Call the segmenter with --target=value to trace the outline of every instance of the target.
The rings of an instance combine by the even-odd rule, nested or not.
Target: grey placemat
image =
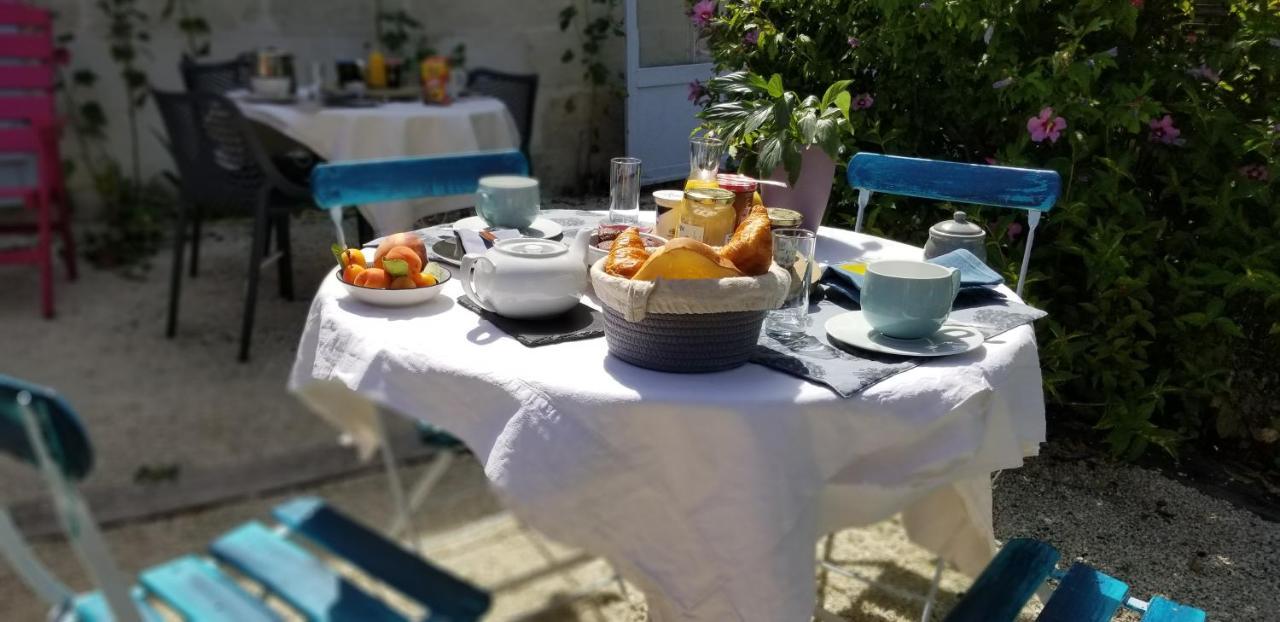
[[[482,309],[466,296],[460,296],[457,300],[458,304],[480,316],[527,347],[535,347],[573,341],[603,337],[605,320],[602,313],[580,303],[564,314],[551,318],[535,320],[526,320],[507,318]]]
[[[811,324],[807,334],[781,340],[762,331],[759,343],[751,361],[827,387],[842,397],[850,397],[887,378],[918,366],[929,357],[907,357],[860,350],[828,339],[824,327],[827,320],[856,306],[845,307],[830,300],[822,300],[811,307]],[[972,327],[988,339],[1047,315],[1044,311],[1015,302],[1002,299],[994,301],[984,300],[979,304],[953,310],[947,322]]]

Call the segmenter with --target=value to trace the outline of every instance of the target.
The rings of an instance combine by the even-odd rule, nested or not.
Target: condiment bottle
[[[684,206],[680,216],[678,236],[692,238],[713,246],[724,245],[734,231],[736,220],[736,212],[733,207],[734,195],[731,191],[718,188],[696,188],[685,192]]]
[[[719,187],[735,193],[734,206],[736,214],[735,226],[745,220],[750,213],[757,185],[755,180],[740,174],[718,174],[717,179]]]
[[[373,47],[368,56],[366,70],[366,79],[367,87],[371,89],[384,89],[387,85],[387,75],[385,57],[379,48]]]
[[[716,179],[720,162],[724,152],[724,142],[720,139],[704,136],[690,139],[690,172],[684,188],[686,191],[697,188],[718,188]]]
[[[656,218],[655,231],[656,235],[669,239],[675,237],[680,221],[680,215],[682,211],[684,199],[684,193],[679,190],[657,190],[652,193],[656,204]]]

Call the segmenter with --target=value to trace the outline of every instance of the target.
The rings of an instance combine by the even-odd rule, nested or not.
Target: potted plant
[[[732,155],[741,161],[740,172],[759,178],[788,181],[790,188],[763,185],[762,192],[766,205],[794,209],[804,215],[804,227],[815,230],[824,216],[831,190],[836,158],[840,156],[843,140],[849,129],[849,111],[852,100],[847,88],[852,81],[842,80],[832,83],[821,97],[810,95],[804,97],[785,89],[780,75],[774,74],[768,79],[750,72],[738,71],[711,79],[705,87],[713,102],[698,115],[703,121],[702,129],[724,140]]]

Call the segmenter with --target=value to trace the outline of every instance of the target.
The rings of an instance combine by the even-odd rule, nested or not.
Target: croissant
[[[720,250],[719,255],[728,260],[747,276],[759,276],[768,272],[773,260],[771,225],[766,208],[757,204],[738,227],[731,238]]]
[[[632,278],[650,256],[637,227],[631,227],[619,234],[613,243],[604,266],[604,271],[609,274],[628,279]]]

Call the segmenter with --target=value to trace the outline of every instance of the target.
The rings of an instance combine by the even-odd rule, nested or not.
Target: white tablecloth
[[[372,108],[308,108],[301,106],[257,103],[235,96],[235,101],[246,117],[273,128],[310,149],[329,162],[376,158],[457,153],[518,148],[520,141],[519,132],[511,115],[501,101],[490,97],[471,97],[460,99],[447,106],[430,106],[417,102],[391,102]],[[361,211],[379,235],[406,230],[422,216],[474,205],[470,195],[409,202],[392,202],[362,207]]]
[[[642,370],[608,356],[604,338],[528,349],[451,300],[463,294],[455,278],[440,298],[422,307],[398,310],[370,307],[349,298],[331,275],[314,298],[289,385],[319,414],[372,447],[375,405],[446,428],[466,442],[513,513],[553,537],[604,556],[647,593],[652,620],[756,620],[769,622],[807,620],[814,605],[814,545],[819,535],[845,526],[875,523],[901,512],[910,537],[975,575],[994,553],[989,473],[1021,465],[1024,455],[1034,455],[1045,434],[1041,378],[1032,328],[1026,325],[995,338],[973,353],[941,359],[885,380],[850,399],[840,399],[829,390],[755,364],[712,375],[676,375]],[[920,257],[919,249],[851,232],[823,228],[818,248],[819,259]]]

